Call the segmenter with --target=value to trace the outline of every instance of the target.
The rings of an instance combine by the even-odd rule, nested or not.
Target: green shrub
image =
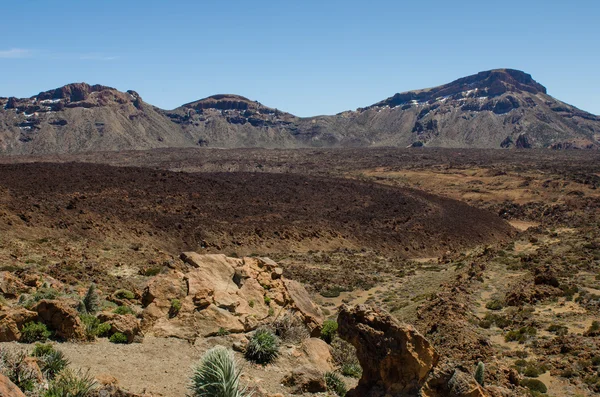
[[[330,349],[333,360],[337,367],[339,367],[343,375],[353,377],[359,377],[362,372],[356,353],[356,349],[349,343],[336,336],[332,341]]]
[[[109,339],[109,341],[116,344],[127,344],[128,342],[127,336],[120,332],[115,332]]]
[[[486,307],[487,309],[497,311],[497,310],[501,310],[504,306],[502,301],[496,300],[492,300],[488,302],[487,301]]]
[[[324,321],[320,336],[323,340],[329,344],[331,343],[334,337],[337,333],[338,325],[336,321],[331,320],[327,320],[325,321]]]
[[[354,378],[360,378],[360,377],[362,373],[362,369],[360,365],[356,363],[346,363],[341,366],[340,370],[342,374],[342,375]]]
[[[169,317],[172,317],[170,318],[177,316],[182,307],[182,304],[180,300],[178,299],[172,299],[171,301],[171,305],[169,311]]]
[[[525,378],[520,381],[520,385],[525,387],[532,391],[532,392],[547,393],[547,388],[545,384],[541,381],[537,379],[536,379]]]
[[[271,331],[265,328],[257,329],[250,339],[246,347],[245,357],[249,360],[261,364],[267,364],[272,362],[279,356],[279,341],[276,335]]]
[[[34,357],[41,357],[50,353],[54,351],[54,347],[49,343],[45,344],[41,343],[36,343],[34,348],[32,351],[31,355]]]
[[[116,291],[115,290],[114,296],[118,299],[122,299],[133,300],[135,299],[135,295],[133,292],[126,289],[120,289]]]
[[[85,328],[86,339],[89,341],[93,341],[98,334],[98,329],[100,322],[98,318],[93,315],[89,314],[80,314],[79,316]]]
[[[476,370],[474,376],[475,379],[479,385],[484,386],[485,374],[485,365],[484,363],[480,361],[477,365]]]
[[[255,304],[255,301],[251,299],[248,303],[250,308],[254,308]]]
[[[324,289],[319,292],[321,296],[328,298],[332,298],[339,297],[340,293],[344,291],[342,288],[338,287],[331,287],[333,288]]]
[[[96,383],[93,376],[88,373],[76,372],[67,369],[61,372],[50,384],[43,396],[46,397],[86,397],[91,395]]]
[[[42,287],[34,294],[33,299],[34,301],[47,300],[51,300],[55,299],[60,295],[59,292],[54,289],[50,287]]]
[[[598,321],[593,321],[589,329],[587,330],[586,335],[593,336],[600,333],[600,322]]]
[[[230,333],[226,328],[222,327],[221,327],[217,330],[216,335],[217,336],[226,336],[230,334]]]
[[[104,322],[104,323],[99,324],[99,325],[97,329],[97,336],[100,337],[107,337],[112,327],[109,323]]]
[[[269,296],[265,295],[264,298],[264,303],[267,305],[269,305],[271,301],[271,298]]]
[[[135,315],[135,313],[132,308],[131,308],[128,306],[119,306],[113,310],[113,313],[121,315],[126,315],[128,314]]]
[[[42,372],[51,380],[55,378],[57,374],[64,370],[69,364],[69,360],[65,356],[62,351],[57,350],[53,350],[47,354],[43,355],[40,359],[42,363],[41,368]]]
[[[83,300],[84,305],[87,313],[93,314],[99,311],[100,307],[100,298],[97,292],[95,284],[92,283],[88,289],[85,296]]]
[[[325,375],[325,379],[328,390],[332,392],[341,397],[345,396],[347,392],[347,388],[343,379],[337,374],[333,372],[327,372]]]
[[[556,335],[562,336],[568,334],[568,329],[566,326],[557,324],[553,324],[548,327],[547,331],[553,333],[558,334]]]
[[[20,341],[24,343],[31,343],[39,341],[44,342],[50,337],[51,333],[47,328],[45,324],[38,322],[30,322],[25,324],[21,331],[21,336]]]
[[[190,388],[192,397],[239,397],[250,396],[246,392],[245,387],[241,387],[240,382],[241,373],[232,352],[223,346],[218,346],[206,352],[202,357],[199,363],[194,370],[191,380],[191,384]]]
[[[537,330],[529,325],[525,327],[521,327],[520,329],[516,330],[509,331],[505,336],[505,341],[507,342],[516,341],[520,343],[523,343],[531,337],[537,335]]]
[[[7,349],[3,347],[0,347],[0,367],[1,373],[7,377],[24,392],[30,392],[34,390],[38,381],[34,371],[29,370],[27,366],[22,365],[27,356],[24,351],[20,350]]]

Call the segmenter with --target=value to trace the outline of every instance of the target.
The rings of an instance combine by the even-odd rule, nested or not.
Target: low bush
[[[169,317],[173,318],[174,317],[178,314],[182,307],[182,304],[180,300],[178,299],[173,299],[172,298],[171,303],[169,310]]]
[[[21,330],[21,336],[20,341],[24,343],[43,342],[47,340],[51,336],[51,332],[47,328],[45,324],[38,322],[30,322],[25,324]]]
[[[338,325],[336,321],[330,320],[326,320],[323,324],[320,337],[326,342],[330,344],[337,333]]]
[[[517,330],[513,330],[508,332],[505,336],[505,341],[507,342],[516,341],[520,343],[523,343],[533,336],[537,335],[537,331],[534,327],[528,326],[522,327]]]
[[[34,348],[32,351],[31,355],[34,357],[41,357],[50,353],[54,351],[54,347],[49,343],[45,344],[41,343],[36,343]]]
[[[499,300],[492,300],[488,302],[487,301],[486,307],[487,309],[496,311],[501,310],[504,306],[503,302]]]
[[[525,378],[520,381],[520,385],[525,387],[532,391],[533,392],[543,393],[547,393],[548,390],[545,384],[541,381],[537,379],[536,379]]]
[[[343,397],[347,394],[347,388],[343,379],[337,374],[333,372],[327,372],[325,375],[325,380],[327,387],[329,391],[334,393],[338,396]]]
[[[298,343],[310,337],[309,331],[301,319],[296,316],[291,311],[287,311],[285,314],[276,318],[271,325],[276,335],[283,341],[289,343]]]
[[[362,374],[362,369],[360,365],[356,363],[345,363],[340,367],[340,371],[342,375],[354,378],[360,378]]]
[[[107,337],[112,327],[110,324],[105,322],[106,323],[101,323],[98,325],[97,332],[97,336],[100,337]]]
[[[131,308],[128,306],[118,306],[117,308],[113,310],[113,313],[123,315],[132,314],[130,315],[135,315],[135,313],[132,308]]]
[[[127,336],[120,332],[115,332],[109,339],[109,341],[116,344],[127,344],[128,342]]]
[[[267,364],[272,362],[279,356],[279,341],[276,335],[271,331],[265,328],[257,329],[250,339],[246,347],[245,356],[248,360],[261,364]]]
[[[553,324],[548,327],[547,331],[555,334],[561,336],[568,334],[568,329],[566,326],[557,324]]]

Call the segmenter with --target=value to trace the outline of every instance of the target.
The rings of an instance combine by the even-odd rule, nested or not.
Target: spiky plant
[[[42,365],[42,370],[45,375],[50,379],[54,379],[56,376],[58,374],[68,366],[70,362],[65,356],[63,352],[58,350],[53,350],[41,357]]]
[[[251,395],[240,384],[240,380],[241,372],[234,357],[233,352],[222,346],[216,346],[205,353],[194,370],[191,380],[190,388],[192,397],[250,397]]]
[[[44,397],[86,397],[92,394],[92,392],[96,385],[94,377],[88,373],[90,372],[84,373],[80,371],[76,372],[69,369],[65,369],[52,381],[44,395]]]
[[[84,305],[87,312],[91,314],[98,312],[100,305],[100,298],[97,292],[96,287],[94,283],[92,283],[89,288],[83,300]]]
[[[479,384],[479,385],[484,386],[485,371],[485,367],[484,363],[480,361],[477,365],[474,377],[475,379]]]
[[[245,356],[247,359],[260,364],[267,364],[272,362],[279,356],[279,340],[275,334],[271,330],[264,328],[259,328],[251,337],[246,347]]]
[[[347,394],[347,389],[346,385],[344,381],[337,373],[333,372],[327,372],[324,376],[328,391],[335,393],[338,397],[343,397]]]

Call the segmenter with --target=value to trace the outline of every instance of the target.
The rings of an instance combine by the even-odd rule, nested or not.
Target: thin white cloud
[[[0,58],[5,59],[10,59],[27,58],[32,56],[32,51],[27,49],[13,48],[12,49],[4,50],[0,50]]]

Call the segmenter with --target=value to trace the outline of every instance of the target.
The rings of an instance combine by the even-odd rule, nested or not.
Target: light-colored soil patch
[[[532,222],[517,220],[509,220],[508,223],[515,228],[520,231],[525,231],[530,228],[539,226],[539,222]]]
[[[71,368],[87,371],[93,376],[110,375],[116,378],[119,386],[133,393],[148,392],[156,396],[173,397],[187,396],[189,380],[195,366],[205,351],[219,344],[230,347],[237,335],[230,335],[226,337],[198,339],[196,345],[179,339],[167,338],[145,337],[143,343],[135,343],[127,345],[110,343],[106,338],[100,339],[93,343],[55,343],[56,348],[62,351],[71,363]],[[272,364],[266,366],[258,365],[246,361],[240,353],[235,353],[242,370],[242,383],[251,386],[259,386],[270,393],[280,393],[288,397],[290,391],[281,384],[282,378],[294,368],[300,366],[298,346],[282,345],[280,351],[280,357]],[[15,343],[1,343],[0,347],[6,347],[10,349],[31,350],[34,346]],[[346,379],[349,387],[356,384],[356,380]]]
[[[568,397],[579,396],[588,397],[594,395],[585,391],[570,383],[566,380],[561,378],[552,376],[548,371],[537,378],[541,381],[547,386],[548,390],[548,394],[554,397]]]

